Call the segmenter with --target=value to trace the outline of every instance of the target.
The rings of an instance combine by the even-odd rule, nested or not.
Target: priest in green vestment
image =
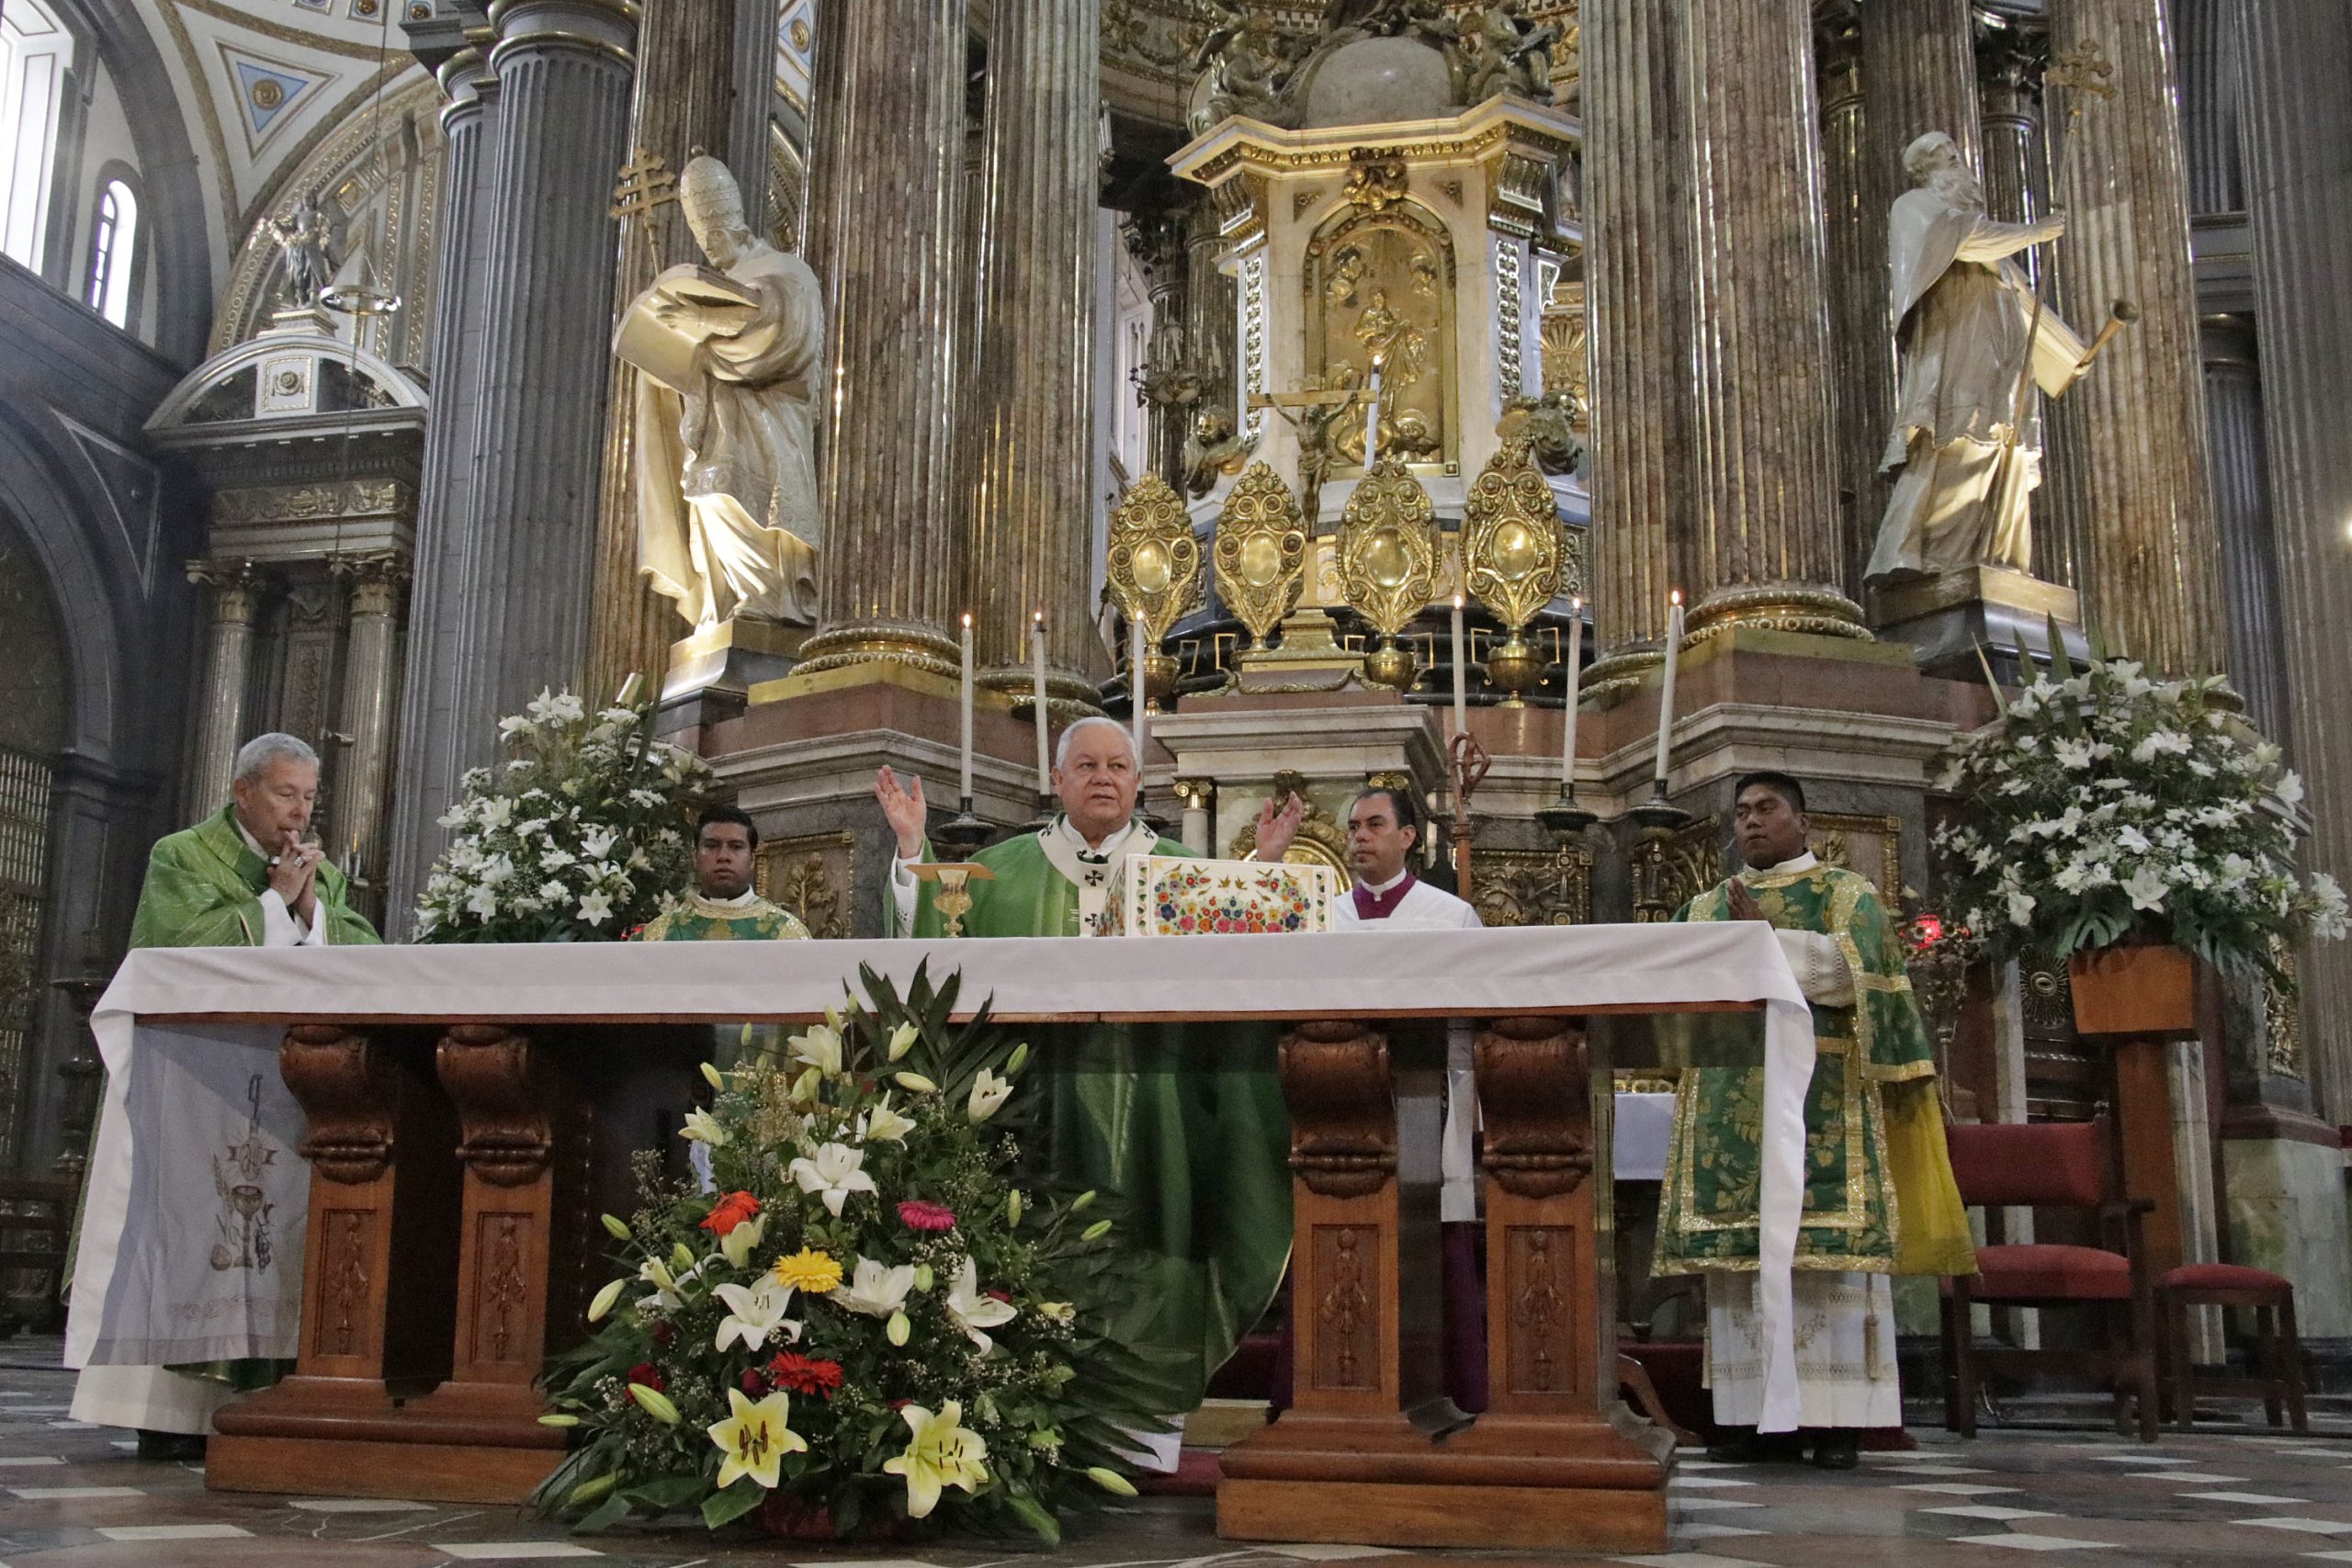
[[[759,897],[752,886],[759,834],[755,822],[737,806],[717,805],[705,809],[697,819],[693,863],[695,889],[670,908],[628,934],[630,941],[679,942],[807,940],[811,934],[793,913]],[[781,1043],[781,1029],[774,1024],[717,1025],[713,1062],[721,1068],[731,1067],[747,1055],[774,1055]],[[698,1143],[690,1146],[699,1173],[707,1176],[707,1147]]]
[[[1136,1280],[1134,1342],[1172,1351],[1186,1410],[1197,1402],[1208,1378],[1272,1302],[1287,1262],[1291,1234],[1288,1124],[1275,1070],[1275,1033],[1267,1025],[1076,1027],[1040,1050],[1052,1068],[1043,1162],[1050,1177],[1117,1194],[1127,1209],[1130,1235],[1153,1260],[1148,1278]],[[1062,809],[1044,829],[1019,834],[974,856],[996,879],[972,882],[963,931],[972,937],[1097,936],[1108,931],[1111,891],[1121,862],[1131,855],[1192,855],[1133,818],[1142,779],[1129,731],[1107,718],[1076,721],[1060,735],[1052,778]],[[899,781],[885,768],[876,792],[898,840],[899,860],[887,893],[886,925],[903,935],[943,936],[943,922],[908,867],[931,858],[921,780]],[[1271,800],[1261,817],[1257,857],[1278,860],[1295,835],[1304,808],[1295,797],[1279,808]]]
[[[1907,977],[1898,937],[1887,909],[1865,877],[1821,863],[1809,849],[1803,786],[1784,774],[1759,772],[1739,780],[1734,829],[1747,869],[1684,905],[1676,919],[1751,919],[1771,924],[1813,1010],[1817,1055],[1804,1106],[1804,1211],[1795,1244],[1793,1293],[1800,1435],[1742,1438],[1732,1445],[1742,1458],[1793,1458],[1810,1432],[1815,1464],[1843,1470],[1858,1463],[1859,1429],[1902,1425],[1891,1273],[1950,1275],[1974,1271],[1970,1232],[1950,1168],[1931,1044]],[[1753,1296],[1758,1261],[1763,1070],[1759,1067],[1691,1067],[1681,1074],[1661,1201],[1654,1273],[1706,1275],[1708,1314],[1706,1372],[1718,1425],[1753,1428],[1761,1410],[1766,1357]]]
[[[295,736],[271,732],[248,740],[236,756],[231,802],[200,824],[160,840],[153,849],[130,934],[130,947],[356,945],[380,941],[367,919],[350,908],[345,878],[316,844],[305,842],[319,790],[319,761],[311,748]],[[183,1458],[199,1454],[212,1412],[232,1394],[273,1384],[291,1365],[275,1360],[240,1360],[175,1368],[93,1366],[80,1372],[71,1410],[75,1419],[139,1429],[141,1458]]]

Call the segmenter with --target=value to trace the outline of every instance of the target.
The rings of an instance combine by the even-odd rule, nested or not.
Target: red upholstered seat
[[[2173,1269],[2160,1279],[2160,1288],[2169,1291],[2222,1290],[2231,1291],[2291,1291],[2290,1282],[2282,1275],[2256,1268],[2222,1263],[2198,1263]]]
[[[2128,1301],[2132,1294],[2131,1266],[2125,1256],[2093,1247],[2051,1244],[1989,1246],[1977,1250],[1979,1272],[1971,1288],[1973,1297],[1979,1302]]]

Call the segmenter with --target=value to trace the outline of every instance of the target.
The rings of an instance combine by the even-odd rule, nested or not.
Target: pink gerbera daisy
[[[928,1232],[943,1232],[952,1229],[956,1222],[954,1212],[945,1206],[920,1200],[907,1200],[898,1203],[897,1212],[903,1224],[911,1229]]]

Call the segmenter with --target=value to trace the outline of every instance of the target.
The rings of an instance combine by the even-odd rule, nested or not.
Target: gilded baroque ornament
[[[1475,904],[1486,927],[1558,926],[1587,924],[1591,919],[1590,885],[1592,856],[1587,850],[1569,848],[1540,852],[1479,849],[1476,856],[1477,872]]]
[[[1441,545],[1430,498],[1402,463],[1383,458],[1355,489],[1347,504],[1338,539],[1339,571],[1344,600],[1383,635],[1381,648],[1366,659],[1366,673],[1373,681],[1400,691],[1409,688],[1419,672],[1412,653],[1396,646],[1396,636],[1418,617],[1435,595]]]
[[[1273,628],[1297,604],[1302,592],[1307,536],[1295,499],[1272,468],[1262,461],[1253,461],[1227,496],[1218,520],[1214,552],[1217,592],[1261,648]]]
[[[1561,592],[1564,547],[1556,502],[1526,440],[1507,441],[1481,472],[1465,500],[1463,533],[1466,590],[1502,621],[1510,635],[1488,658],[1488,680],[1507,692],[1506,706],[1524,706],[1523,693],[1542,680],[1543,660],[1521,636],[1524,625]]]
[[[1159,476],[1148,473],[1127,494],[1110,517],[1107,570],[1110,590],[1128,621],[1142,626],[1147,647],[1140,683],[1148,703],[1154,711],[1174,691],[1178,672],[1175,660],[1160,650],[1176,620],[1201,603],[1202,575],[1199,547],[1182,497]]]

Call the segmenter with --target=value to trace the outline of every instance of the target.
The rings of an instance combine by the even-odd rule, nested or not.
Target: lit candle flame
[[[962,626],[968,630],[973,625],[973,617],[971,612],[964,612],[961,620]]]
[[[1670,591],[1670,604],[1679,606],[1683,600],[1679,589]]]

